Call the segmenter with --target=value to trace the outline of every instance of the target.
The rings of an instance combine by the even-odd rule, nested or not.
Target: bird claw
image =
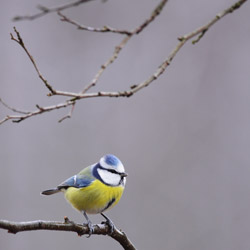
[[[104,224],[105,224],[109,227],[110,231],[109,234],[112,234],[114,232],[115,226],[113,222],[106,216],[105,219],[107,220],[101,223]]]
[[[86,225],[85,222],[83,225],[85,225],[89,228],[89,235],[85,237],[89,238],[92,234],[94,232],[94,228],[92,223],[90,222],[89,221]]]
[[[87,225],[89,229],[89,235],[86,237],[89,238],[91,236],[94,231],[94,229],[93,225],[87,215],[85,211],[82,211],[85,218],[87,220],[87,224],[84,223],[84,225]]]

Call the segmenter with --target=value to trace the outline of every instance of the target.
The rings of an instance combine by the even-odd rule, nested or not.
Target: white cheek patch
[[[103,181],[109,185],[114,186],[118,186],[120,182],[121,178],[120,175],[113,173],[110,172],[106,170],[102,169],[97,169],[97,171]]]

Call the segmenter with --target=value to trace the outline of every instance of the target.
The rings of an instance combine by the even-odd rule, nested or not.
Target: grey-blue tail
[[[53,189],[46,190],[42,192],[41,193],[41,194],[46,195],[51,195],[59,192],[61,191],[57,188],[53,188]]]

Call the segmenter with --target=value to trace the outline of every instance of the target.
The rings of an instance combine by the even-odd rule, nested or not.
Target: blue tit
[[[100,213],[106,220],[106,222],[110,227],[112,232],[114,228],[114,224],[112,222],[103,212],[115,206],[119,201],[123,193],[126,181],[127,174],[121,161],[114,155],[109,154],[102,157],[99,162],[85,168],[77,174],[69,178],[60,184],[55,188],[43,191],[41,194],[45,195],[49,195],[57,193],[61,191],[64,193],[66,199],[74,208],[82,213],[86,219],[89,230],[89,237],[93,231],[93,226],[87,214],[96,214]]]

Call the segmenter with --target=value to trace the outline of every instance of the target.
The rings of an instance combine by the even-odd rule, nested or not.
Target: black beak
[[[128,174],[124,172],[125,173],[121,173],[120,176],[123,177],[127,177],[128,175]]]

